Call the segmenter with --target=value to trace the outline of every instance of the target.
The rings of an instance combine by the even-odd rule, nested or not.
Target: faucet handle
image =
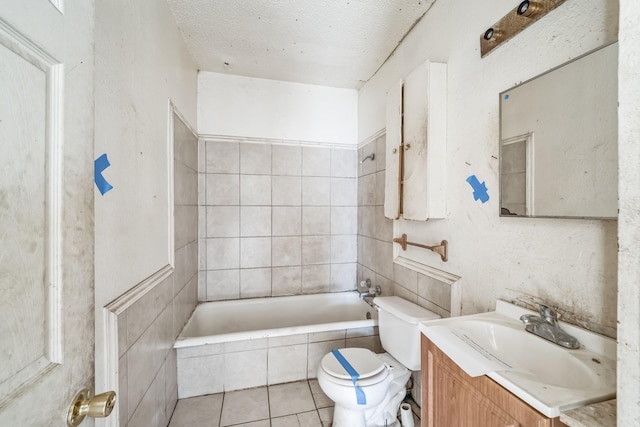
[[[368,277],[367,279],[360,282],[359,285],[359,286],[363,288],[370,289],[372,285],[371,281]]]
[[[548,321],[553,322],[557,321],[557,314],[552,308],[547,305],[543,303],[536,303],[539,307],[539,312],[541,317]]]

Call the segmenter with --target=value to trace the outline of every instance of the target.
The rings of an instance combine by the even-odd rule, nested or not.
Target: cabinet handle
[[[405,151],[408,151],[409,150],[411,146],[410,144],[406,144],[405,147]]]
[[[393,154],[397,153],[398,149],[397,151],[397,148],[393,148],[392,152]]]

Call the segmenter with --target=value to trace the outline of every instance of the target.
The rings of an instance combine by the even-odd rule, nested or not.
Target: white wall
[[[348,145],[355,145],[357,141],[357,92],[353,90],[245,77],[207,72],[200,72],[198,76],[198,132],[203,135],[229,136]]]
[[[163,1],[143,0],[134,2],[119,0],[98,0],[96,4],[95,111],[95,157],[106,153],[112,165],[102,174],[114,188],[103,196],[96,191],[95,203],[96,349],[96,387],[100,389],[103,383],[104,343],[101,337],[103,330],[103,306],[124,293],[169,263],[170,259],[170,209],[169,204],[170,184],[168,174],[170,162],[167,135],[169,113],[168,100],[172,100],[177,108],[192,126],[196,126],[196,104],[197,70],[184,44],[167,3]]]
[[[523,293],[539,296],[578,314],[593,327],[603,326],[607,333],[614,333],[616,325],[616,221],[499,218],[498,193],[499,114],[498,93],[595,48],[615,40],[617,36],[617,2],[612,0],[592,0],[566,3],[485,57],[480,58],[479,35],[514,7],[513,1],[502,0],[488,3],[453,0],[436,3],[423,19],[405,39],[393,56],[360,91],[358,109],[358,137],[361,142],[385,127],[385,97],[387,89],[425,60],[442,61],[448,63],[447,192],[448,218],[425,223],[403,222],[397,234],[406,232],[412,241],[433,244],[445,238],[449,241],[449,262],[443,264],[435,254],[413,247],[405,253],[407,257],[463,277],[463,314],[493,309],[496,298],[512,298]],[[471,174],[486,182],[491,200],[484,204],[473,199],[472,189],[466,181]]]
[[[637,163],[640,158],[640,78],[638,74],[640,63],[640,3],[635,0],[621,0],[620,5],[620,45],[619,68],[619,187],[620,203],[619,226],[619,261],[618,274],[619,278],[618,313],[619,326],[618,331],[618,391],[617,395],[618,411],[617,425],[621,427],[640,426],[640,390],[638,386],[640,378],[640,295],[638,283],[640,283],[640,215],[640,170]]]

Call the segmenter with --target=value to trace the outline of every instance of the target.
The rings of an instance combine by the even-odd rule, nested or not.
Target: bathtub
[[[377,312],[360,298],[357,292],[330,293],[210,302],[199,303],[175,344],[175,348],[253,339],[329,331],[371,327],[377,325]]]
[[[332,293],[237,300],[200,303],[197,307],[175,343],[178,369],[178,396],[182,398],[307,379],[316,378],[316,368],[322,356],[334,348],[351,347],[363,347],[379,353],[380,347],[377,329],[377,312],[359,297],[357,292]]]

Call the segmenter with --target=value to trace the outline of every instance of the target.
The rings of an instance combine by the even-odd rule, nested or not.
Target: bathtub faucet
[[[370,278],[360,282],[359,286],[358,286],[357,290],[361,299],[365,299],[368,297],[374,297],[381,294],[381,287],[378,285],[372,289],[372,284]],[[361,290],[362,287],[365,290]]]

